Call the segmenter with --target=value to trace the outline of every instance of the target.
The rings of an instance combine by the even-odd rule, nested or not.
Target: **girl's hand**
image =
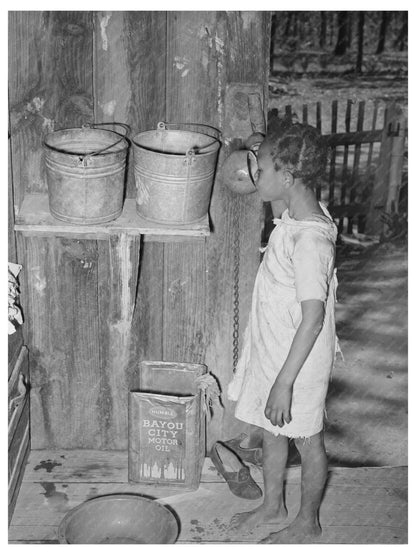
[[[277,379],[272,388],[269,395],[264,413],[266,418],[270,420],[272,424],[281,427],[286,423],[288,423],[292,420],[290,411],[291,407],[292,399],[293,386],[281,383]]]

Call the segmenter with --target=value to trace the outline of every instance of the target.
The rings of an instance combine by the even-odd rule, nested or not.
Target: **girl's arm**
[[[291,420],[290,410],[292,398],[293,385],[317,338],[322,328],[325,312],[324,303],[319,300],[307,300],[301,302],[302,320],[295,335],[287,358],[270,392],[264,413],[273,425],[283,426],[285,422],[289,423]]]

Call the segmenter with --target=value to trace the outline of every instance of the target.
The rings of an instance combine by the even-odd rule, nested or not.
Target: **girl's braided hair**
[[[325,141],[318,130],[310,125],[293,122],[292,117],[283,119],[277,118],[270,122],[268,132],[266,137],[266,141],[271,147],[272,158],[274,165],[276,171],[283,168],[287,169],[292,173],[295,178],[301,178],[305,185],[309,187],[314,187],[318,178],[323,174],[327,161],[328,149]]]

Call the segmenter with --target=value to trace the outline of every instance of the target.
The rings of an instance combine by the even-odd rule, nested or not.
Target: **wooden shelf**
[[[110,235],[124,233],[131,235],[143,235],[150,240],[168,241],[173,240],[186,240],[203,239],[210,234],[208,215],[197,223],[174,226],[170,225],[165,225],[148,221],[136,214],[135,199],[125,199],[123,211],[120,217],[108,223],[92,225],[83,225],[66,223],[53,217],[49,210],[48,194],[30,194],[25,196],[20,212],[16,217],[15,230],[26,235],[56,235],[75,236],[87,239],[105,239]]]

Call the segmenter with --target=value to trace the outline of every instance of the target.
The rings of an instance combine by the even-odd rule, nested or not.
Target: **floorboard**
[[[127,483],[127,453],[123,451],[61,450],[56,451],[34,451],[30,453],[14,514],[9,529],[9,543],[56,543],[58,525],[68,511],[91,497],[111,493],[137,493],[152,497],[169,507],[178,517],[181,527],[178,543],[256,543],[271,532],[284,527],[285,523],[259,526],[251,534],[232,533],[227,526],[234,513],[253,509],[259,501],[249,501],[234,496],[209,459],[206,459],[199,489],[191,492],[179,486],[159,486]],[[382,468],[331,468],[328,482],[320,513],[323,534],[315,543],[356,544],[407,544],[407,467],[386,467]],[[286,501],[290,520],[296,513],[300,497],[300,467],[287,468],[286,483]],[[262,486],[261,468],[251,467],[252,477]]]

